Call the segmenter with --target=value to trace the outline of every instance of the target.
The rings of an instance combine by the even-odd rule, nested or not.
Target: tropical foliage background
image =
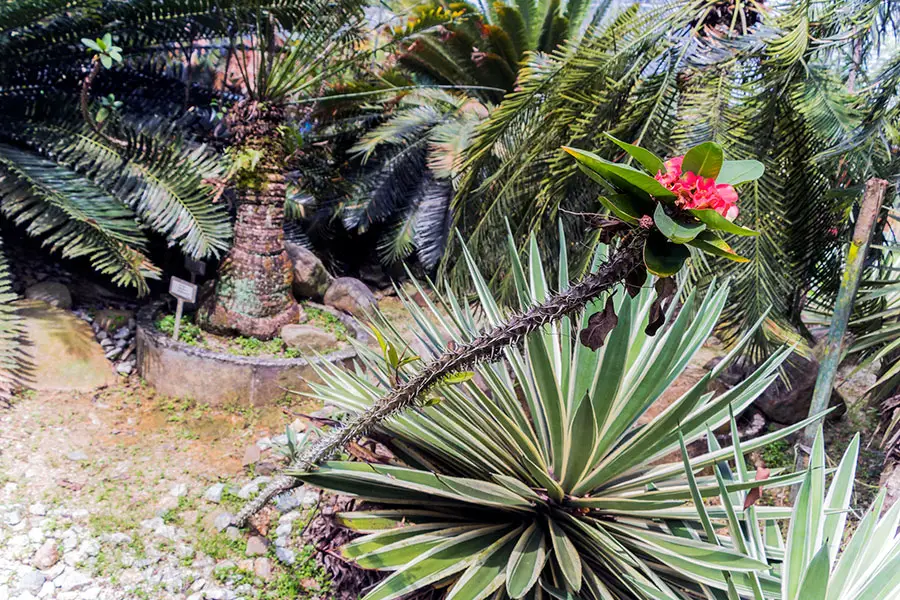
[[[868,397],[883,404],[885,444],[900,447],[900,271],[897,237],[900,124],[900,6],[895,0],[680,0],[628,3],[600,0],[477,2],[405,1],[369,6],[356,0],[20,0],[0,6],[0,217],[6,247],[23,235],[140,296],[154,291],[171,254],[243,267],[265,291],[282,275],[280,315],[296,310],[281,269],[263,269],[236,251],[254,232],[240,211],[259,205],[270,209],[264,254],[283,255],[285,236],[313,248],[333,271],[354,275],[375,267],[395,277],[438,275],[443,286],[403,300],[419,332],[416,352],[425,360],[501,321],[512,307],[528,308],[596,267],[606,248],[583,214],[606,213],[603,182],[585,176],[563,147],[581,149],[602,160],[630,163],[633,143],[666,159],[711,141],[731,160],[760,160],[766,174],[740,188],[740,223],[761,235],[726,238],[746,265],[692,250],[665,328],[652,337],[643,328],[654,303],[651,290],[600,298],[584,315],[531,335],[496,361],[439,387],[421,406],[382,425],[402,466],[338,461],[298,476],[329,489],[360,495],[378,507],[342,516],[348,526],[366,535],[344,549],[357,564],[391,573],[366,598],[394,598],[438,582],[448,597],[661,598],[891,598],[898,586],[897,507],[881,515],[881,496],[843,544],[859,440],[829,470],[820,433],[805,469],[763,476],[744,457],[810,423],[721,447],[710,431],[728,425],[775,379],[791,345],[812,355],[815,319],[829,319],[865,181],[877,176],[891,183],[854,316],[849,361],[882,366]],[[363,346],[361,371],[326,370],[315,395],[353,413],[363,411],[389,388],[423,369],[422,359],[399,362]],[[27,356],[6,263],[0,253],[0,400],[27,380]],[[730,346],[729,358],[659,415],[646,414],[713,332]],[[593,353],[572,335],[610,301],[618,318],[605,345]],[[748,500],[759,487],[799,486],[793,508],[758,507]],[[707,382],[738,359],[750,365],[747,379],[724,393],[706,393]],[[384,349],[405,347],[391,322],[377,322]],[[402,501],[412,498],[434,508],[411,511]],[[215,294],[227,299],[226,268]],[[685,451],[691,443],[707,444],[699,457]]]

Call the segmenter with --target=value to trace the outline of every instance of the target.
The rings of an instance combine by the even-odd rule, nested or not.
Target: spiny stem
[[[413,377],[375,402],[343,427],[335,429],[308,448],[254,499],[246,504],[232,521],[241,528],[274,497],[299,485],[300,481],[287,473],[308,471],[348,443],[365,434],[385,419],[410,407],[430,388],[451,373],[470,369],[478,363],[495,361],[501,357],[504,349],[520,342],[528,334],[546,325],[583,310],[592,300],[626,278],[631,271],[641,264],[643,237],[639,235],[626,241],[597,272],[588,275],[562,292],[553,295],[543,302],[523,312],[514,313],[506,322],[493,327],[470,342],[448,349]]]

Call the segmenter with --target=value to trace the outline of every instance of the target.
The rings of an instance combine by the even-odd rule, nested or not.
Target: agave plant
[[[782,581],[775,565],[785,557],[777,522],[791,518],[790,508],[753,506],[751,490],[799,483],[810,475],[749,470],[743,456],[808,425],[815,418],[743,443],[734,435],[730,446],[721,448],[710,431],[733,421],[774,379],[789,350],[778,351],[744,381],[722,394],[707,392],[707,386],[739,352],[747,337],[715,368],[672,402],[660,400],[710,334],[726,302],[729,287],[713,285],[703,300],[689,293],[677,315],[670,308],[668,326],[651,338],[645,331],[653,301],[649,288],[632,295],[618,292],[596,300],[580,319],[582,327],[608,305],[619,315],[606,343],[596,353],[576,342],[570,320],[530,335],[522,348],[506,348],[499,362],[478,367],[473,377],[461,376],[439,387],[425,406],[393,417],[377,432],[390,443],[403,464],[331,461],[308,473],[293,473],[312,484],[365,499],[376,507],[339,516],[345,525],[364,534],[343,549],[346,556],[363,567],[385,570],[390,574],[364,597],[368,600],[393,599],[434,584],[446,590],[446,598],[607,598],[782,597]],[[407,347],[387,321],[377,327],[384,352],[360,348],[365,373],[326,365],[320,373],[323,383],[312,383],[313,397],[352,412],[364,411],[389,388],[417,372],[420,361],[396,349]],[[417,342],[423,355],[437,355],[450,344],[471,341],[482,325],[503,323],[504,313],[468,251],[464,251],[481,308],[477,309],[451,294],[436,294],[425,310],[401,294],[418,327]],[[526,267],[519,261],[510,238],[511,261],[519,303],[527,307],[545,298],[550,287],[534,240]],[[558,266],[560,290],[568,284],[568,258],[564,242]],[[686,445],[706,438],[708,446],[700,455],[688,455]],[[704,506],[704,498],[720,497],[720,505]],[[841,493],[838,503],[845,510],[849,498]],[[716,466],[712,475],[701,474],[703,468]]]

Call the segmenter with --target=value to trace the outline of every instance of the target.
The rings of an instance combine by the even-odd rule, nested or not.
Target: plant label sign
[[[173,331],[173,340],[178,341],[179,338],[180,324],[183,314],[183,307],[185,302],[193,303],[196,299],[197,285],[173,276],[170,281],[169,293],[177,299],[177,303],[174,328]]]
[[[196,301],[197,285],[173,276],[170,280],[169,293],[176,298],[185,302],[192,303]]]

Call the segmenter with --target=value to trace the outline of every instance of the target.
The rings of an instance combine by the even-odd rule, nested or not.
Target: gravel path
[[[271,445],[286,418],[278,406],[264,411],[237,406],[217,410],[161,399],[138,383],[125,383],[93,395],[31,394],[19,400],[11,410],[0,412],[0,600],[58,599],[63,600],[185,599],[194,600],[280,599],[327,597],[327,581],[312,549],[298,544],[297,535],[319,499],[317,491],[302,488],[282,498],[257,521],[254,535],[226,527],[229,515],[262,486],[279,461]]]

